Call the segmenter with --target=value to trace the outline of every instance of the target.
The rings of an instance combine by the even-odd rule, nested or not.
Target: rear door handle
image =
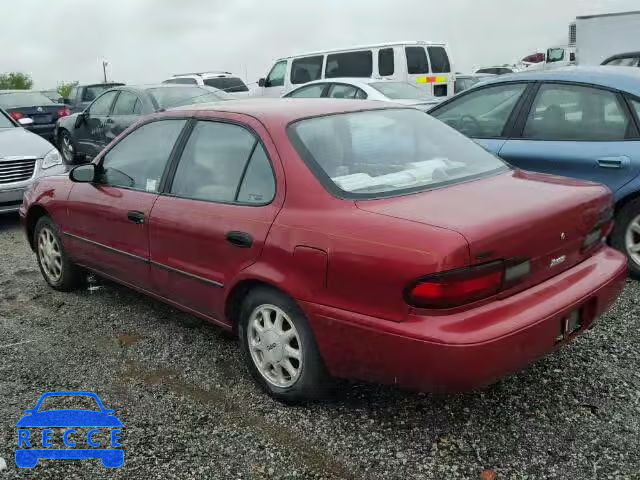
[[[603,157],[596,159],[597,165],[602,168],[620,169],[629,165],[630,161],[629,157],[623,156],[613,156],[609,157]]]
[[[145,215],[143,212],[137,211],[129,211],[127,214],[127,218],[131,221],[137,224],[144,224],[145,220]]]
[[[226,234],[226,240],[234,246],[241,248],[251,248],[253,241],[252,236],[245,232],[231,231]]]

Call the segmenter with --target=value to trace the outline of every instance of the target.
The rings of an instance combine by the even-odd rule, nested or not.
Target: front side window
[[[246,129],[239,126],[225,123],[201,121],[196,125],[186,145],[175,174],[171,189],[171,193],[177,196],[193,199],[227,203],[235,202],[238,189],[246,165],[257,146],[258,142],[254,135]],[[260,196],[253,187],[245,195],[245,199],[252,195]]]
[[[624,66],[633,67],[638,66],[639,58],[637,57],[627,57],[623,58],[618,58],[611,60],[608,62],[603,65],[612,66]]]
[[[357,93],[359,89],[351,85],[339,84],[333,84],[328,95],[329,98],[352,99],[355,99]]]
[[[89,112],[91,116],[106,116],[110,113],[111,107],[115,97],[118,93],[117,91],[111,91],[104,94],[97,99],[89,108]]]
[[[524,138],[539,140],[573,140],[590,141],[623,140],[626,136],[630,123],[625,111],[618,100],[617,95],[608,91],[575,85],[545,84],[540,88],[528,117],[523,134]]]
[[[117,187],[121,187],[150,192],[157,192],[159,187],[161,178],[173,148],[186,122],[185,120],[162,120],[143,125],[125,137],[107,153],[101,165],[102,171],[100,183]]]
[[[265,81],[265,87],[279,87],[284,85],[285,78],[287,65],[287,61],[285,60],[276,63],[271,70],[267,77]]]
[[[450,62],[446,51],[444,47],[438,47],[427,47],[430,59],[432,71],[434,73],[449,73],[451,70]]]
[[[327,63],[325,73],[325,78],[350,77],[361,77],[368,78],[372,76],[373,70],[373,58],[372,51],[367,50],[350,52],[331,54],[327,56]]]
[[[430,113],[435,117],[469,137],[476,138],[494,138],[501,137],[510,115],[525,89],[527,84],[506,84],[480,89],[461,96]]]
[[[429,66],[427,56],[424,47],[406,47],[405,49],[407,61],[407,70],[409,74],[420,74],[429,73]]]
[[[301,84],[316,80],[321,78],[321,73],[324,56],[315,56],[313,57],[298,58],[292,61],[291,74],[290,78],[292,84]]]
[[[333,115],[302,120],[289,127],[290,138],[301,156],[330,191],[349,198],[366,198],[424,190],[501,171],[507,168],[502,162],[473,142],[424,113],[413,109],[385,109]]]
[[[291,98],[320,98],[326,86],[325,82],[318,84],[314,84],[306,87],[302,87],[286,95],[286,97]]]
[[[378,51],[378,69],[379,75],[384,76],[390,76],[394,74],[394,52],[393,48],[386,48]]]
[[[125,91],[121,91],[119,95],[113,108],[112,115],[132,115],[136,114],[137,109],[139,113],[140,103],[137,96],[130,92]]]

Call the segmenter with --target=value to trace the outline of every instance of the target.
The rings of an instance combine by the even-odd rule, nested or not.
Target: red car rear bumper
[[[411,314],[406,322],[397,323],[307,302],[300,302],[310,321],[326,366],[334,376],[400,385],[404,387],[429,391],[464,391],[480,387],[519,370],[574,338],[592,326],[595,319],[613,303],[623,289],[627,273],[625,256],[606,246],[584,262],[536,286],[501,300],[497,300],[470,310],[446,315],[430,316]],[[577,309],[581,312],[581,328],[558,342],[564,320]]]

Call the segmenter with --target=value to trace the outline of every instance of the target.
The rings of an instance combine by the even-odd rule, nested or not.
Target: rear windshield
[[[94,100],[103,93],[108,90],[115,86],[119,86],[123,84],[105,84],[103,85],[94,85],[85,87],[82,93],[81,102],[90,102]]]
[[[329,191],[341,197],[354,198],[370,198],[426,190],[508,169],[504,163],[464,136],[425,113],[414,109],[385,109],[333,115],[302,120],[289,127],[290,138],[301,156]]]
[[[52,101],[40,92],[25,91],[23,92],[16,92],[6,93],[0,92],[0,107],[5,108],[13,108],[37,106],[49,105],[53,103]]]
[[[376,82],[368,84],[390,99],[423,100],[433,100],[433,98],[424,91],[419,88],[404,82]]]
[[[163,88],[161,87],[146,90],[151,94],[158,104],[159,108],[170,108],[192,104],[212,102],[224,100],[222,96],[215,93],[212,90],[199,87],[177,86],[168,86]]]
[[[217,78],[210,78],[204,80],[204,84],[210,87],[216,88],[223,91],[228,93],[245,92],[249,91],[248,87],[245,84],[240,78],[234,77],[221,77]]]

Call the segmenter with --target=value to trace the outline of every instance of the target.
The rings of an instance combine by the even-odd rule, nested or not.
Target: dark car
[[[111,82],[113,83],[103,83],[87,85],[81,85],[73,87],[71,90],[68,98],[64,99],[64,103],[68,105],[72,113],[79,112],[85,110],[87,106],[103,93],[108,90],[115,87],[125,85],[122,83]]]
[[[27,90],[0,90],[0,107],[9,113],[12,118],[17,121],[24,118],[30,118],[34,123],[24,126],[29,130],[40,135],[48,140],[52,141],[55,127],[57,120],[70,115],[70,110],[66,105],[52,102],[51,100],[40,92]]]
[[[63,119],[56,125],[55,138],[64,159],[67,164],[89,161],[93,158],[110,142],[142,116],[167,109],[193,103],[214,102],[228,99],[224,93],[208,87],[163,84],[161,85],[133,86],[119,86],[107,91],[100,96],[83,111]]]
[[[470,390],[516,371],[586,332],[624,289],[626,270],[625,256],[601,243],[611,225],[600,220],[611,207],[611,193],[602,185],[514,170],[457,132],[415,108],[368,100],[326,99],[253,99],[185,107],[146,117],[100,153],[93,163],[74,167],[69,177],[48,177],[26,192],[20,215],[43,276],[52,288],[67,291],[79,286],[86,268],[238,333],[246,363],[256,379],[272,396],[289,401],[314,397],[328,387],[330,376],[382,382],[424,390]]]
[[[488,150],[517,168],[604,183],[613,193],[615,204],[615,226],[610,241],[617,248],[628,255],[632,276],[640,278],[640,69],[621,67],[600,66],[596,67],[572,67],[542,71],[529,71],[490,80],[439,105],[430,111],[433,116],[472,138]]]

